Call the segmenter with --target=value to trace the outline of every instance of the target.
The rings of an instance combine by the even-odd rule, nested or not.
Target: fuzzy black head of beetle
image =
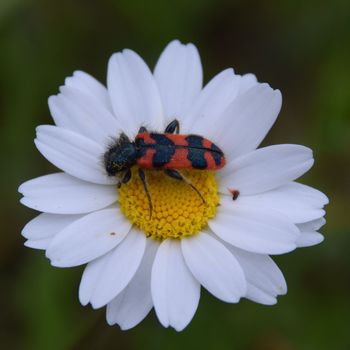
[[[104,155],[104,163],[106,171],[109,176],[114,176],[126,171],[136,164],[137,153],[134,142],[131,142],[125,134],[121,134],[118,140],[111,145]]]

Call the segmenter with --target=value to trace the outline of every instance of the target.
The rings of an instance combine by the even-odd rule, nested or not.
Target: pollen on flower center
[[[141,230],[149,237],[160,240],[168,238],[180,238],[193,235],[197,233],[207,225],[208,220],[214,217],[219,203],[219,198],[216,179],[214,171],[190,170],[182,170],[181,174],[187,178],[195,186],[205,200],[205,204],[199,195],[186,182],[177,180],[165,175],[162,171],[152,170],[146,171],[147,183],[148,189],[151,197],[153,208],[152,216],[150,218],[149,202],[140,179],[137,175],[136,169],[132,169],[132,179],[128,183],[121,186],[118,190],[120,195],[119,199],[121,210],[124,214],[132,223],[135,226]]]

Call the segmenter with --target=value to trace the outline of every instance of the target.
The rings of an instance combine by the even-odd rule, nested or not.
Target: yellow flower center
[[[181,174],[192,183],[192,184],[199,192],[203,198],[204,202],[198,193],[188,184],[184,181],[174,179],[157,170],[145,170],[147,183],[153,207],[152,215],[150,218],[150,205],[142,183],[137,173],[137,168],[132,169],[132,178],[128,183],[121,186],[118,190],[120,195],[119,200],[122,211],[131,223],[145,233],[147,237],[159,240],[163,240],[167,238],[176,238],[181,239],[182,237],[194,235],[207,226],[208,220],[214,217],[219,203],[218,187],[215,177],[215,172],[211,171],[195,170],[182,170]]]

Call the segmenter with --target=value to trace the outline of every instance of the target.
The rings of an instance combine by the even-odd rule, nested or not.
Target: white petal
[[[259,84],[255,75],[250,73],[240,76],[239,77],[239,94],[243,94],[244,93],[254,86]]]
[[[100,145],[94,141],[76,133],[62,128],[48,125],[44,125],[37,128],[37,137],[35,141],[36,146],[46,159],[62,170],[73,176],[77,177],[83,180],[99,184],[114,184],[118,181],[114,178],[108,177],[103,166],[103,156],[106,150]]]
[[[219,121],[219,118],[227,107],[236,97],[238,93],[240,85],[240,77],[235,75],[233,69],[227,69],[217,75],[205,86],[189,111],[185,115],[183,126],[181,126],[181,131],[182,133],[190,131],[196,134],[203,135],[210,138],[213,128],[213,122]]]
[[[321,218],[307,222],[302,223],[297,225],[301,232],[316,231],[320,229],[326,222],[326,221],[323,217]]]
[[[26,224],[22,231],[22,235],[26,238],[30,240],[39,240],[52,237],[58,233],[67,226],[82,217],[79,215],[61,215],[42,213],[30,221]]]
[[[281,212],[286,216],[294,223],[300,223],[316,219],[323,216],[325,212],[321,209],[328,201],[327,197],[319,191],[308,186],[293,182],[287,184],[270,191],[265,192],[254,195],[246,196],[242,195],[237,198],[237,203],[258,209],[263,208]]]
[[[131,223],[125,219],[118,208],[110,208],[91,213],[76,221],[57,234],[53,240],[46,253],[47,257],[50,259],[53,266],[64,267],[69,267],[83,264],[93,260],[104,254],[112,249],[122,241],[129,231],[131,227]]]
[[[246,284],[243,270],[235,258],[224,245],[214,238],[203,232],[195,236],[181,240],[182,251],[187,265],[194,276],[208,291],[218,298],[224,301],[233,303],[238,302],[241,297],[246,293]]]
[[[202,68],[199,53],[193,44],[182,45],[178,40],[174,40],[165,48],[158,61],[155,68],[154,75],[159,88],[163,103],[166,122],[172,121],[174,118],[181,120],[186,112],[193,103],[194,99],[198,96],[202,87]]]
[[[235,159],[227,165],[220,173],[222,177],[220,183],[220,192],[227,193],[228,188],[238,189],[241,194],[248,195],[260,193],[276,188],[285,184],[290,181],[295,180],[309,170],[313,164],[312,151],[308,148],[303,146],[297,145],[284,144],[265,147],[257,150]]]
[[[27,247],[35,249],[40,249],[44,250],[48,247],[52,240],[51,236],[50,238],[46,238],[35,240],[29,240],[25,241],[24,245]]]
[[[234,202],[225,198],[221,198],[221,203],[215,218],[210,220],[208,224],[215,234],[225,241],[235,246],[252,252],[266,254],[280,254],[288,252],[296,248],[296,241],[300,234],[296,226],[286,218],[281,213],[262,208],[258,210]]]
[[[61,215],[42,213],[33,219],[24,227],[22,231],[22,235],[27,239],[24,245],[31,248],[38,249],[42,249],[46,250],[52,242],[53,237],[70,224],[82,217],[82,215]]]
[[[151,272],[154,259],[159,244],[152,239],[148,239],[144,255],[139,267],[133,278],[125,289],[107,305],[106,317],[109,325],[118,324],[123,331],[134,327],[144,319],[152,308],[153,306],[151,291]]]
[[[145,126],[151,130],[161,130],[163,127],[163,114],[161,101],[157,85],[149,69],[143,60],[135,52],[126,49],[121,53],[117,53],[112,55],[109,61],[108,70],[108,89],[113,108],[118,120],[123,126],[124,130],[128,133],[129,136],[133,137],[141,126]]]
[[[200,285],[191,274],[186,265],[182,255],[180,243],[176,240],[169,239],[162,242],[159,248],[153,265],[151,283],[151,289],[153,302],[158,319],[164,327],[170,326],[179,331],[185,328],[189,323],[193,317],[198,306],[200,295]]]
[[[323,218],[319,218],[319,219],[307,222],[300,224],[297,225],[301,232],[301,234],[296,243],[298,247],[307,247],[319,244],[320,243],[324,240],[324,236],[316,231],[320,229],[326,222],[327,221]]]
[[[96,287],[91,296],[90,302],[95,309],[103,306],[110,302],[114,298],[126,287],[136,273],[144,254],[146,243],[146,236],[142,232],[132,229],[125,239],[111,252],[110,252],[103,269],[96,283]]]
[[[103,270],[113,251],[112,251],[88,263],[85,268],[82,276],[79,288],[79,300],[81,304],[85,306],[89,303],[94,292],[97,287],[97,283],[99,278],[103,271]]]
[[[110,111],[112,111],[108,93],[106,87],[90,75],[82,71],[74,71],[73,76],[65,78],[65,85],[72,88],[80,90],[84,93],[88,95],[92,98],[95,99],[106,107]]]
[[[61,88],[61,94],[49,98],[49,104],[50,110],[56,125],[63,128],[70,130],[85,136],[97,142],[101,145],[107,145],[110,141],[111,137],[117,137],[121,130],[116,119],[108,109],[89,95],[75,88],[65,86]]]
[[[302,233],[296,242],[297,246],[300,247],[308,247],[316,245],[320,243],[324,240],[324,236],[323,235],[319,233],[314,231],[309,231],[311,232],[302,232]]]
[[[279,91],[271,89],[267,84],[260,84],[251,88],[244,93],[239,95],[227,108],[223,113],[213,129],[212,134],[213,140],[218,142],[219,146],[223,149],[227,159],[231,160],[238,156],[245,154],[253,150],[260,144],[275,121],[281,108],[281,103],[282,99]]]
[[[246,297],[254,301],[262,304],[271,305],[276,303],[276,297],[287,293],[287,286],[283,274],[271,258],[267,255],[250,253],[231,246],[229,248],[240,264],[244,272],[247,282],[248,288]]]
[[[18,189],[25,197],[21,199],[21,203],[35,210],[56,214],[77,214],[90,212],[96,210],[101,209],[115,202],[118,197],[116,189],[112,186],[92,184],[75,178],[63,173],[55,173],[30,180],[22,184]]]

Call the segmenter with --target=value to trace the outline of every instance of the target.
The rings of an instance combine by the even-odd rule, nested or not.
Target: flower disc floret
[[[194,235],[207,226],[208,221],[215,216],[219,201],[218,188],[214,172],[210,171],[188,170],[182,171],[183,176],[185,176],[199,192],[205,201],[196,192],[191,186],[184,181],[180,181],[166,176],[163,172],[156,170],[146,170],[147,184],[153,207],[152,214],[150,217],[150,205],[142,184],[137,174],[136,169],[133,169],[133,174],[132,178],[129,182],[118,189],[120,196],[119,200],[122,212],[134,225],[144,232],[147,236],[157,240],[163,240],[167,238],[173,238],[178,239],[188,236]]]

